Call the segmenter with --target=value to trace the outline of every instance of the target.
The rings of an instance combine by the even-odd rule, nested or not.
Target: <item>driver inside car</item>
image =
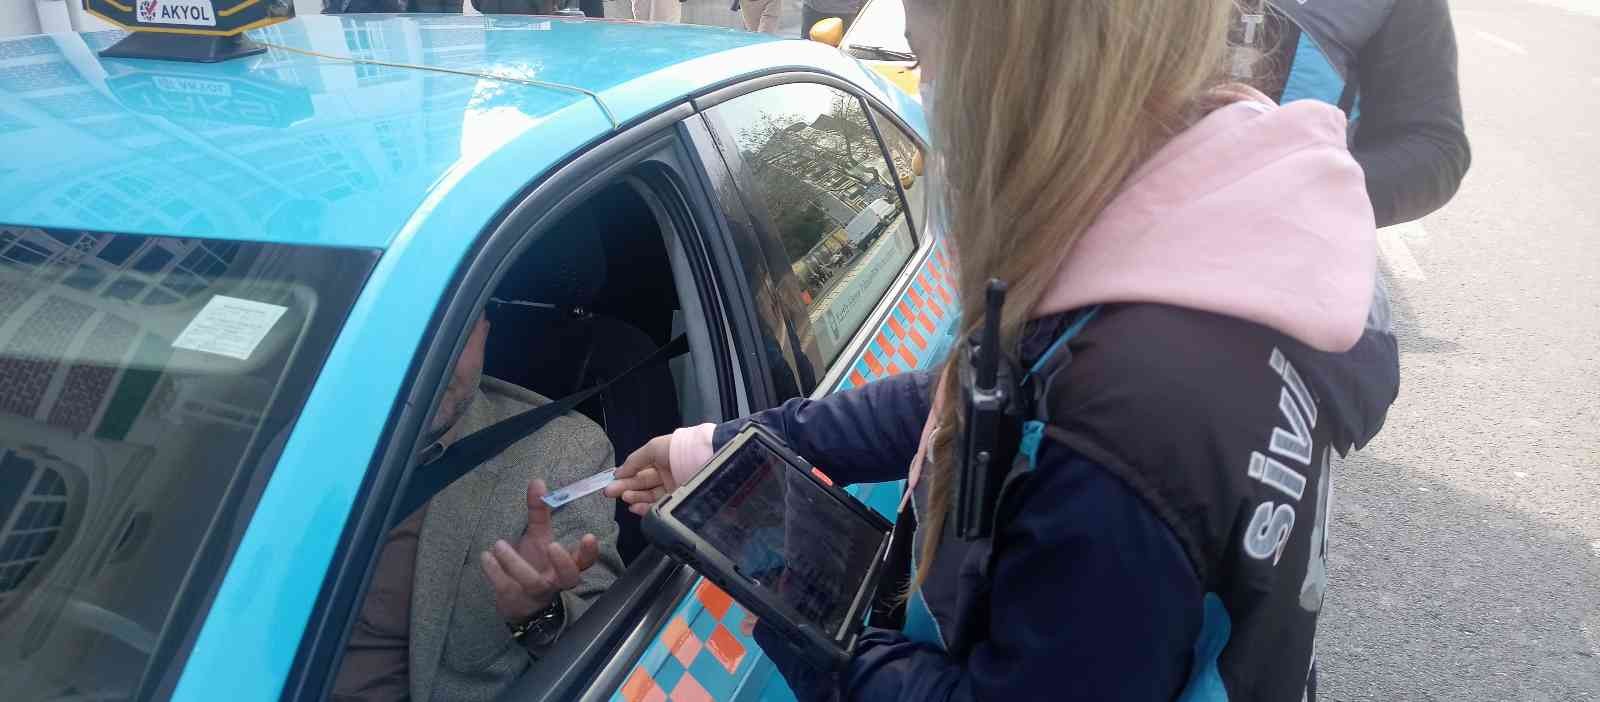
[[[333,700],[356,702],[407,700],[447,702],[493,700],[530,667],[623,571],[615,545],[617,530],[612,504],[599,494],[572,501],[553,513],[541,499],[552,486],[561,487],[614,465],[611,443],[599,426],[576,412],[567,412],[473,469],[401,521],[385,538],[334,687]],[[483,374],[485,346],[491,324],[481,315],[474,325],[429,426],[426,445],[417,460],[421,471],[455,442],[497,422],[551,401],[531,391]]]

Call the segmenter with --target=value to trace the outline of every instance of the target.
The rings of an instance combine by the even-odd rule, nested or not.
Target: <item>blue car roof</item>
[[[419,224],[458,191],[471,188],[473,208],[508,201],[541,173],[607,133],[706,88],[746,74],[790,66],[840,74],[871,87],[876,77],[837,51],[811,42],[776,40],[766,35],[707,27],[518,16],[403,15],[306,16],[250,33],[268,53],[214,64],[101,58],[96,53],[124,36],[119,32],[47,35],[0,41],[0,211],[0,223],[162,235],[384,248],[409,231],[447,229],[471,238],[495,214],[492,210],[425,227]]]

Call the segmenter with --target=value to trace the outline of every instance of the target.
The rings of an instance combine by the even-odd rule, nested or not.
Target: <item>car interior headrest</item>
[[[580,307],[590,305],[606,284],[607,263],[602,235],[588,207],[580,207],[567,215],[559,222],[534,240],[497,288],[495,298],[570,307]]]

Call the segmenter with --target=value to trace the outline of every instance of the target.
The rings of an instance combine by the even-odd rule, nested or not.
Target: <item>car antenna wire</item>
[[[445,68],[425,65],[383,61],[330,54],[281,45],[252,38],[257,44],[273,49],[330,60],[358,64],[436,72],[478,78],[484,78],[556,90],[583,94],[594,101],[615,130],[621,125],[597,93],[580,87],[567,84],[493,74]]]

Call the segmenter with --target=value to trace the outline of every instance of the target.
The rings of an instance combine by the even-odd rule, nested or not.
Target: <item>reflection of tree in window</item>
[[[845,270],[860,252],[845,234],[845,227],[874,200],[892,192],[889,169],[869,125],[861,102],[848,94],[831,91],[829,109],[808,122],[803,114],[764,110],[753,125],[739,130],[738,143],[752,170],[758,188],[801,285],[803,297],[808,304]]]

